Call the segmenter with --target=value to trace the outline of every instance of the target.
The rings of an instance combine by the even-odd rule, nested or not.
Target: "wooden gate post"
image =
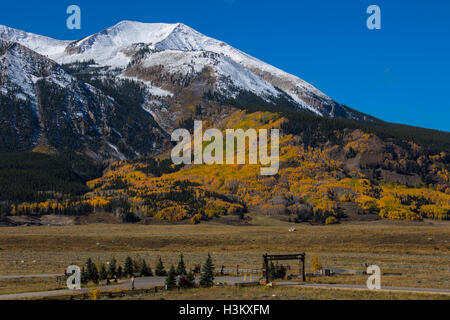
[[[303,282],[306,282],[305,266],[305,262],[306,254],[304,254],[301,260],[302,260],[302,276]]]
[[[299,265],[298,268],[299,266],[299,278],[302,276],[303,272],[303,266],[301,257],[298,261]]]
[[[266,285],[270,284],[269,283],[269,272],[268,268],[269,270],[268,261],[268,256],[266,253],[263,257],[264,265],[264,269],[266,281]]]

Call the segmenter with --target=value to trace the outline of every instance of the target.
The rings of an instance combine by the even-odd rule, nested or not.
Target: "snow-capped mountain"
[[[166,135],[160,130],[150,115],[139,107],[127,122],[121,119],[129,112],[113,98],[102,93],[102,91],[86,83],[81,82],[67,72],[57,63],[15,42],[4,41],[0,39],[0,151],[26,151],[44,145],[60,150],[81,151],[99,160],[110,157],[124,159],[142,152],[155,152],[167,139]],[[143,136],[139,139],[130,138],[124,130],[124,126]]]
[[[68,148],[73,151],[83,152],[97,158],[122,158],[161,151],[167,143],[168,134],[190,118],[201,117],[212,121],[220,120],[230,107],[263,106],[280,106],[309,111],[322,116],[333,117],[360,118],[359,114],[337,103],[314,87],[299,78],[267,64],[240,51],[223,42],[205,36],[183,24],[146,23],[123,21],[112,27],[80,40],[73,41],[57,40],[0,25],[0,129],[3,134],[0,140],[0,150],[28,150],[44,144],[57,149]]]
[[[267,64],[236,49],[223,42],[208,37],[183,24],[144,23],[128,21],[123,21],[112,27],[78,41],[60,41],[5,27],[0,26],[0,38],[10,41],[17,42],[61,64],[73,63],[79,61],[94,61],[99,65],[125,71],[134,58],[134,54],[139,50],[144,48],[149,51],[146,55],[146,61],[141,61],[144,67],[158,64],[169,67],[171,73],[186,74],[186,70],[199,73],[204,67],[213,67],[218,83],[217,89],[233,89],[235,95],[237,91],[249,91],[267,100],[272,100],[268,97],[278,97],[282,90],[298,108],[303,108],[324,116],[337,117],[352,117],[351,113],[314,87],[299,78]],[[197,60],[198,55],[205,52],[218,54],[213,60]],[[191,60],[194,65],[190,65]]]

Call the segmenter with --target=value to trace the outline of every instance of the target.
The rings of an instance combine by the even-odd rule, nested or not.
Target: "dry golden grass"
[[[265,225],[241,226],[225,226],[212,223],[193,226],[189,225],[111,225],[101,224],[77,226],[0,228],[0,275],[16,274],[61,273],[71,264],[82,265],[89,256],[96,261],[106,262],[114,255],[122,265],[127,255],[145,258],[154,269],[158,256],[162,257],[166,267],[177,262],[178,254],[183,252],[188,266],[204,262],[208,251],[212,254],[216,266],[224,265],[228,267],[261,268],[261,257],[263,253],[284,253],[307,252],[307,270],[313,255],[318,255],[324,266],[358,270],[365,270],[365,264],[378,264],[385,273],[400,273],[396,275],[383,275],[382,285],[439,288],[450,288],[450,222],[426,222],[422,223],[390,222],[379,221],[370,223],[348,224],[328,226],[293,225],[286,223],[279,223],[275,226],[270,226],[270,219],[264,217],[257,222]],[[364,285],[367,277],[363,276],[337,276],[328,278],[312,278],[314,282],[348,283]],[[288,229],[294,226],[298,232],[289,233]],[[293,268],[297,268],[296,263],[292,262]]]
[[[10,294],[15,293],[38,292],[43,291],[50,291],[62,289],[67,289],[67,287],[63,285],[57,284],[56,279],[54,278],[22,278],[18,279],[14,279],[0,280],[0,295]]]
[[[157,293],[151,293],[118,298],[124,300],[130,299],[137,300],[158,300],[162,299],[171,300],[423,300],[427,299],[440,300],[449,300],[450,296],[446,295],[415,293],[375,292],[364,290],[321,289],[294,287],[276,287],[272,289],[267,289],[263,287],[249,287],[245,288],[233,287],[216,287],[207,289],[201,288],[188,290],[174,291],[160,291]]]

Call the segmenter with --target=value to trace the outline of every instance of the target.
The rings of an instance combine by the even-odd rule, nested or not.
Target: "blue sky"
[[[348,0],[344,1],[328,0],[279,0],[275,1],[257,0],[208,0],[134,1],[73,0],[69,1],[3,1],[0,13],[0,24],[60,39],[78,39],[101,30],[123,20],[133,20],[145,22],[182,22],[204,34],[224,41],[245,52],[306,80],[339,102],[387,121],[450,131],[450,11],[450,2],[445,0],[423,1],[407,0]],[[82,30],[76,31],[66,29],[66,7],[72,4],[80,5],[82,12]],[[368,30],[366,26],[366,8],[374,3],[381,8],[382,30]]]

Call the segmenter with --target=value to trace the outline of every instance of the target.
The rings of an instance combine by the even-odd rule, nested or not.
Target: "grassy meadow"
[[[277,287],[269,289],[262,287],[249,287],[245,288],[235,287],[215,287],[210,289],[198,288],[189,290],[173,291],[160,291],[157,293],[148,293],[122,297],[117,299],[122,300],[132,299],[135,300],[158,300],[162,299],[169,300],[259,300],[450,300],[450,295],[415,293],[383,292],[373,292],[366,290],[323,289],[294,287]]]
[[[71,264],[81,265],[90,257],[96,262],[107,262],[113,255],[122,265],[127,255],[136,258],[144,258],[154,270],[158,258],[162,257],[166,268],[176,263],[179,254],[183,253],[188,267],[203,263],[208,252],[213,256],[215,266],[261,269],[263,253],[307,253],[307,271],[311,269],[311,261],[314,256],[318,256],[323,266],[364,271],[367,264],[378,264],[383,272],[382,286],[391,286],[437,288],[450,288],[450,223],[446,221],[404,222],[382,221],[364,222],[325,226],[316,226],[305,224],[291,224],[278,221],[272,226],[270,217],[262,217],[253,221],[259,225],[237,226],[209,223],[194,225],[149,225],[103,224],[78,225],[55,227],[22,227],[0,228],[0,275],[22,275],[47,273],[61,273]],[[367,275],[338,275],[330,277],[316,277],[307,279],[312,282],[325,283],[365,284]],[[291,261],[292,271],[298,270],[296,261]],[[14,292],[10,281],[7,292]],[[297,232],[289,232],[290,227],[295,227]],[[42,286],[55,287],[46,282]],[[0,280],[0,287],[5,284],[5,280]],[[19,285],[17,291],[23,291]]]

